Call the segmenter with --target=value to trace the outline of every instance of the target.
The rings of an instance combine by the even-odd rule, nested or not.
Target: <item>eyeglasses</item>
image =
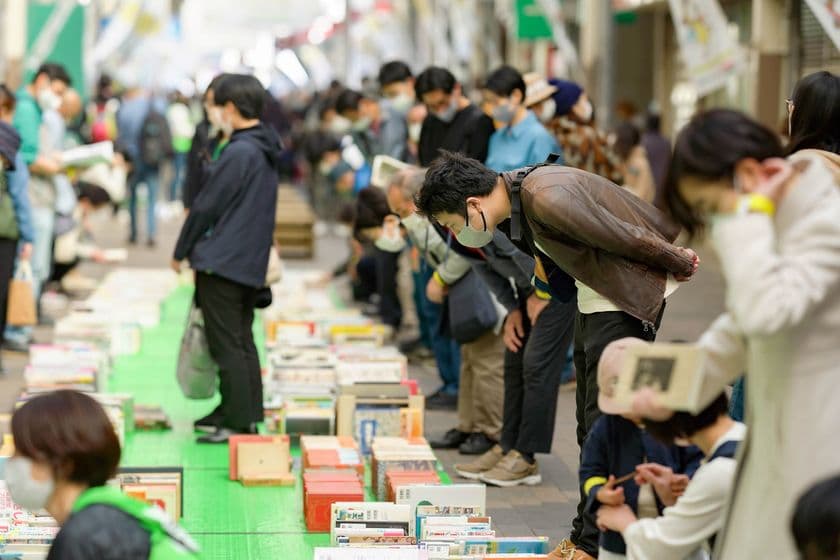
[[[787,99],[785,100],[787,109],[789,115],[793,113],[795,105],[794,104],[792,99]]]

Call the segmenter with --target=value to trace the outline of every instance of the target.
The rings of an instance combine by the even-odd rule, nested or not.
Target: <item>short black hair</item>
[[[337,96],[335,103],[335,109],[338,114],[343,115],[348,111],[354,111],[358,110],[361,100],[365,98],[363,94],[355,90],[345,89]]]
[[[791,523],[794,540],[801,557],[805,560],[819,559],[824,560],[836,559],[840,553],[840,476],[834,476],[816,484],[806,491],[797,502]]]
[[[640,144],[641,140],[641,133],[635,125],[629,122],[623,122],[618,125],[615,130],[615,142],[613,146],[615,152],[622,160],[626,160],[634,148]]]
[[[413,77],[413,74],[410,68],[405,62],[399,61],[391,61],[382,65],[379,71],[378,80],[381,88],[390,84],[407,80]]]
[[[474,196],[488,196],[496,186],[498,174],[478,161],[458,153],[441,150],[441,156],[433,162],[427,171],[423,186],[415,201],[419,213],[431,218],[443,212],[462,215],[466,214],[466,198]]]
[[[369,186],[359,191],[356,202],[355,215],[355,230],[377,227],[382,225],[386,216],[390,215],[390,210],[385,191],[377,187]]]
[[[677,137],[664,192],[666,205],[673,219],[687,230],[691,237],[695,237],[705,229],[704,217],[689,206],[679,192],[678,185],[681,177],[690,176],[713,181],[733,177],[737,163],[747,157],[760,161],[776,157],[783,157],[784,153],[779,137],[772,131],[738,111],[723,109],[714,109],[694,116]]]
[[[266,91],[259,80],[254,76],[242,74],[229,74],[219,81],[214,90],[214,101],[216,106],[224,106],[227,102],[232,102],[244,119],[258,119],[262,114],[265,102]]]
[[[657,113],[649,112],[646,117],[646,130],[652,132],[660,132],[661,126],[661,116]]]
[[[97,208],[110,204],[112,201],[111,197],[105,189],[95,184],[84,181],[79,181],[77,185],[77,198],[80,200],[88,200],[93,207]]]
[[[222,73],[217,75],[211,80],[206,89],[204,94],[205,98],[209,91],[213,91],[214,95],[220,86],[221,83],[232,74],[226,73]]]
[[[504,97],[509,97],[514,91],[519,90],[524,101],[526,94],[526,85],[523,77],[521,73],[511,66],[506,65],[499,68],[490,74],[485,81],[484,88],[489,90],[498,95]]]
[[[41,74],[45,74],[51,81],[56,80],[62,82],[68,86],[68,87],[72,85],[72,80],[64,65],[48,62],[41,65],[36,72],[32,79],[33,84]]]
[[[840,153],[840,76],[824,71],[820,71],[802,78],[796,85],[791,100],[794,106],[791,122],[791,136],[787,152],[791,153],[808,148],[828,151],[834,153]]]
[[[422,99],[422,96],[436,90],[441,90],[447,94],[451,94],[457,82],[455,76],[447,69],[440,67],[433,66],[424,70],[415,80],[415,92],[418,99]]]
[[[709,405],[696,415],[685,412],[676,412],[669,420],[661,421],[645,420],[645,428],[654,438],[667,445],[673,445],[676,438],[689,438],[701,430],[714,424],[720,417],[728,414],[729,402],[725,393],[721,393]]]

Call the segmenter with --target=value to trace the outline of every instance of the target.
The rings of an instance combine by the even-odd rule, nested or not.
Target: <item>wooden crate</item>
[[[274,241],[281,257],[290,258],[311,258],[314,254],[315,237],[313,231],[315,220],[315,216],[308,202],[294,189],[287,187],[280,187],[278,191],[278,197],[275,220]]]

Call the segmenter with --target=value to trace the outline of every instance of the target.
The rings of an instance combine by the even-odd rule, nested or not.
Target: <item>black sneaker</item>
[[[195,421],[194,424],[194,430],[198,432],[212,433],[219,429],[222,425],[223,417],[214,411],[206,416]]]
[[[457,448],[466,441],[470,434],[462,432],[457,429],[452,429],[446,432],[442,438],[436,440],[432,440],[430,443],[431,448],[436,449],[455,449]]]
[[[418,338],[400,343],[399,346],[399,350],[404,354],[409,354],[424,346],[423,345],[422,338]]]
[[[2,344],[2,348],[7,351],[19,353],[29,353],[29,343],[22,342],[17,340],[5,340]]]
[[[458,397],[459,396],[439,391],[426,398],[425,403],[426,408],[432,410],[453,410],[457,408]]]
[[[222,427],[218,428],[215,432],[197,438],[197,443],[220,444],[226,444],[231,436],[243,434],[254,434],[258,433],[255,426],[251,426],[250,428],[242,430],[238,430]]]
[[[482,433],[471,433],[466,439],[458,448],[460,453],[464,455],[482,455],[491,449],[496,443],[484,434]]]

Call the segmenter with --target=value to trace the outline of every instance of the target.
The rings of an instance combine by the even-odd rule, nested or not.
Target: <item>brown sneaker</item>
[[[453,467],[457,474],[463,478],[471,480],[479,480],[482,474],[492,469],[503,459],[504,455],[501,446],[497,444],[488,451],[469,463],[457,464]]]
[[[532,464],[528,463],[518,451],[511,450],[493,469],[482,474],[480,480],[488,484],[501,487],[511,487],[519,485],[535,485],[540,484],[542,480],[538,468],[536,461]]]
[[[562,540],[556,548],[547,555],[547,560],[573,560],[576,552],[576,546],[572,543],[570,539],[567,538]]]

